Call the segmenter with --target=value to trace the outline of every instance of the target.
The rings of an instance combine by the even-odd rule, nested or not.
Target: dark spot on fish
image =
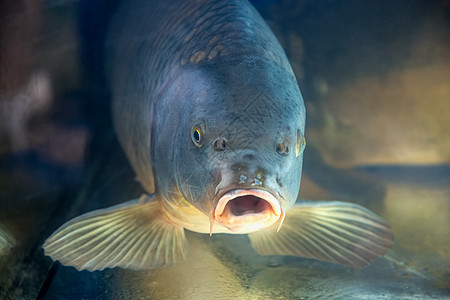
[[[289,154],[289,148],[286,142],[287,141],[282,141],[278,143],[277,142],[276,149],[277,153],[284,156]]]
[[[280,188],[284,186],[283,185],[281,178],[280,179],[279,175],[277,175],[276,180],[276,181]]]
[[[218,151],[222,151],[226,150],[227,146],[228,146],[228,142],[226,138],[222,137],[216,139],[213,144],[215,150]]]

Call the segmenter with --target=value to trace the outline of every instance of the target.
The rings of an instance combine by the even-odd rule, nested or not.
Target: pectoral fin
[[[296,205],[287,212],[284,224],[280,231],[276,233],[276,228],[270,228],[266,230],[249,234],[252,245],[258,252],[264,255],[292,255],[310,258],[357,267],[363,267],[385,253],[393,244],[393,233],[387,224],[377,215],[358,205],[341,202],[306,202]]]
[[[187,245],[183,227],[179,226],[168,221],[165,216],[158,201],[144,201],[140,198],[120,205],[87,213],[71,220],[58,229],[53,235],[46,240],[43,246],[46,255],[50,256],[53,260],[59,260],[62,264],[73,266],[79,270],[102,270],[106,268],[120,267],[137,270],[150,269],[174,264],[184,259],[186,253]]]

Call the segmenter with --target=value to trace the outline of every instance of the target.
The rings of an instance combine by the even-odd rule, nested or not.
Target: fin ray
[[[62,226],[50,237],[44,243],[45,254],[64,264],[73,266],[79,270],[102,270],[106,268],[120,267],[138,270],[155,268],[174,264],[183,260],[186,254],[187,245],[183,227],[177,225],[168,221],[159,201],[142,202],[139,198],[123,204],[87,213],[71,220]]]
[[[88,218],[92,213],[93,212],[83,215],[72,220],[74,222],[78,222],[78,228],[74,230],[69,231],[68,229],[64,228],[59,231],[54,235],[55,241],[62,242],[82,232],[93,232],[88,229],[92,227],[98,229],[96,230],[101,230],[101,226],[105,224],[113,225],[117,225],[118,221],[125,222],[124,219],[121,219],[120,216],[111,216],[110,220],[102,218],[90,218],[86,220],[80,219],[80,217],[84,217]]]
[[[335,234],[322,225],[317,224],[317,229],[322,232],[321,237],[322,235],[324,239],[326,239],[335,246],[346,250],[344,251],[349,251],[344,248],[339,243],[333,242],[333,238],[337,239],[344,243],[349,243],[353,242],[341,236]],[[376,253],[369,249],[365,247],[361,244],[356,244],[355,242],[354,246],[362,249],[366,251],[370,252],[374,255],[376,255]],[[360,238],[362,243],[363,241],[367,242],[371,242],[370,241],[361,236]],[[340,231],[343,233],[350,235],[350,234],[354,237],[356,237],[355,235],[350,233],[350,232]]]
[[[336,220],[322,217],[319,217],[315,218],[318,224],[325,222],[330,224],[340,225],[336,227],[336,229],[341,231],[342,232],[347,232],[341,228],[343,227],[350,228],[354,228],[355,231],[359,231],[361,234],[365,234],[370,235],[370,236],[379,238],[380,236],[375,233],[372,231],[361,228],[342,221],[340,220]],[[353,236],[357,236],[355,234],[348,232],[349,236],[351,233]]]
[[[327,201],[319,202],[306,201],[294,206],[288,213],[282,230],[277,233],[275,226],[263,231],[255,232],[249,234],[252,245],[258,252],[264,255],[278,254],[299,256],[357,267],[363,267],[385,253],[393,244],[393,234],[390,228],[380,217],[359,205],[335,201],[331,202]]]
[[[73,230],[77,232],[76,237],[81,235],[82,237],[86,232],[95,237],[90,239],[86,235],[83,241],[82,238],[74,239],[68,242],[65,241],[69,238],[66,236],[61,236],[61,240],[57,240],[53,243],[49,243],[46,248],[50,251],[54,249],[58,249],[60,251],[64,251],[67,249],[72,249],[65,254],[70,255],[78,249],[73,246],[84,241],[85,239],[89,241],[83,243],[84,247],[87,247],[98,242],[99,240],[103,240],[96,247],[114,238],[114,236],[108,234],[113,232],[116,224],[112,223],[106,230],[104,228],[100,227],[96,229],[91,231],[87,230]],[[119,227],[119,230],[115,233],[122,233],[126,229]],[[99,235],[100,232],[104,235]],[[105,241],[104,236],[107,236]]]
[[[367,230],[354,225],[350,225],[347,223],[330,219],[325,219],[320,222],[316,220],[311,220],[316,224],[318,228],[327,225],[328,231],[330,231],[330,226],[334,230],[339,232],[344,236],[336,236],[343,240],[345,235],[345,240],[349,243],[358,240],[358,244],[354,246],[361,247],[366,244],[372,244],[371,246],[378,247],[378,244],[373,244],[373,239],[377,241],[381,244],[390,244],[390,239],[375,233],[377,230],[374,229],[373,231]],[[356,234],[357,231],[360,234]],[[353,232],[349,230],[355,231]]]
[[[318,239],[324,242],[322,244],[324,248],[329,250],[332,254],[333,255],[329,257],[332,262],[333,260],[347,262],[344,264],[349,264],[349,265],[353,264],[351,260],[343,254],[345,253],[348,254],[352,256],[360,261],[365,261],[363,258],[356,253],[351,253],[351,251],[346,248],[341,244],[337,242],[335,242],[327,236],[319,232],[316,232],[312,234],[316,234]],[[343,239],[338,237],[335,238],[337,238],[341,241],[345,243],[346,241],[348,244],[348,240]],[[355,247],[359,246],[356,244],[354,244]],[[336,251],[338,250],[335,248],[337,248],[341,251]]]
[[[97,245],[81,255],[80,254],[80,258],[85,257],[89,259],[84,265],[85,269],[90,266],[95,267],[93,266],[101,265],[102,260],[106,261],[111,260],[111,256],[118,257],[122,257],[123,253],[129,244],[133,236],[139,234],[139,232],[135,232],[131,235],[127,235],[125,239],[118,241],[118,243],[110,242],[115,237],[108,237]],[[112,251],[102,259],[102,253],[106,253],[113,248],[122,249],[118,252]],[[96,255],[91,255],[94,253],[99,253]],[[116,263],[120,264],[121,260]],[[123,231],[126,232],[126,230]]]

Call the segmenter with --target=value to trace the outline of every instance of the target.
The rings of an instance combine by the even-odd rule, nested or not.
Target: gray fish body
[[[115,127],[121,144],[142,185],[149,194],[116,206],[87,213],[64,223],[44,244],[45,253],[64,264],[91,271],[117,267],[139,270],[174,265],[187,256],[185,229],[202,233],[227,233],[248,234],[253,248],[263,255],[279,254],[306,257],[358,267],[363,267],[385,252],[393,244],[393,235],[388,225],[378,216],[358,205],[340,202],[303,202],[295,204],[300,184],[304,145],[305,108],[299,88],[285,54],[267,25],[249,3],[241,0],[153,1],[125,1],[118,10],[107,45]]]
[[[295,149],[298,137],[303,138],[305,115],[303,100],[293,73],[283,50],[264,21],[250,4],[245,1],[207,1],[153,1],[151,5],[144,1],[125,2],[118,15],[117,27],[113,30],[112,81],[115,126],[120,140],[142,184],[149,193],[157,191],[173,202],[170,196],[178,187],[184,198],[208,215],[212,208],[216,185],[226,173],[233,172],[233,177],[226,188],[233,186],[252,186],[258,172],[264,177],[261,186],[279,192],[286,201],[285,209],[289,208],[296,200],[300,183],[302,156],[295,157]],[[191,141],[190,131],[196,121],[200,121],[205,128],[203,145],[198,149]],[[285,140],[292,151],[287,155],[277,155],[276,144]],[[228,143],[226,151],[215,151],[212,144],[218,138],[225,138]],[[238,165],[242,167],[241,171],[231,170]],[[240,179],[241,175],[247,178],[243,183]],[[121,24],[120,20],[126,20],[125,24]]]

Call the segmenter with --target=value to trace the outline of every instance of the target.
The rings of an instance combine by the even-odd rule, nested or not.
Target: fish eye
[[[297,158],[304,150],[306,146],[306,142],[305,138],[299,129],[297,132],[296,155]]]
[[[283,141],[276,144],[276,150],[278,154],[283,155],[288,155],[289,151],[289,148],[286,142],[287,141]]]
[[[203,138],[203,134],[200,126],[198,125],[194,125],[191,132],[191,138],[193,142],[197,147],[201,147],[202,145]]]

